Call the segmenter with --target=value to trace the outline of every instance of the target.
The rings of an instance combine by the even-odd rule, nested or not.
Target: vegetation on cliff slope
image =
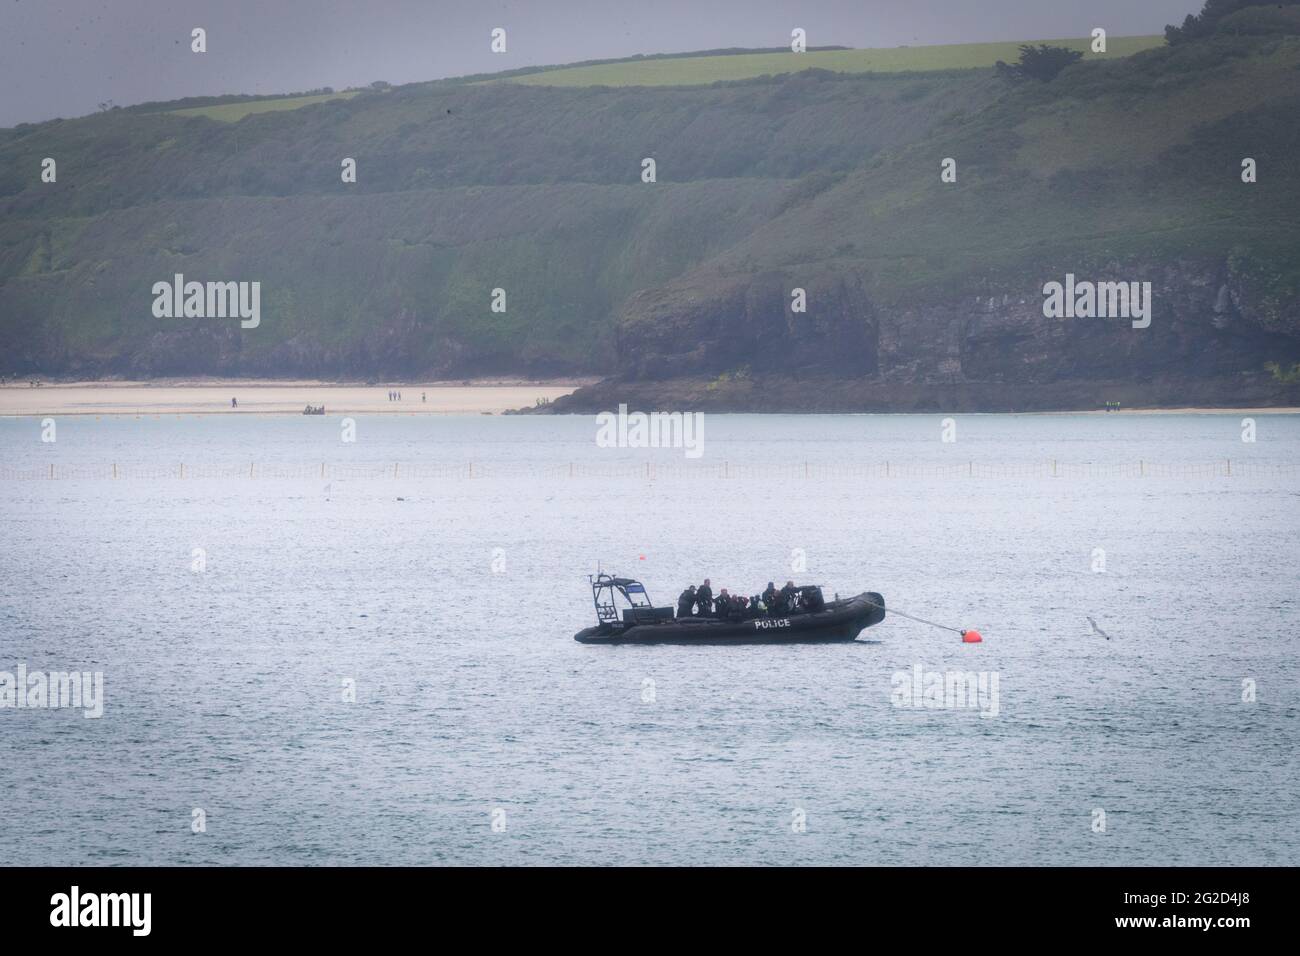
[[[1249,276],[1280,333],[1291,335],[1300,265],[1294,224],[1299,218],[1300,39],[1284,21],[1225,29],[1249,9],[1224,18],[1213,35],[1116,59],[1084,59],[1048,82],[1008,86],[989,69],[847,74],[819,70],[698,86],[565,86],[528,82],[444,82],[376,90],[226,122],[150,106],[0,131],[0,364],[6,372],[287,374],[338,375],[607,372],[620,343],[654,340],[663,352],[685,351],[710,328],[683,319],[784,290],[792,280],[835,292],[832,341],[858,342],[861,305],[904,310],[1038,284],[1068,267],[1133,262],[1151,268],[1216,257]],[[263,323],[245,331],[229,320],[153,318],[151,285],[178,272],[197,280],[260,280]],[[695,68],[685,56],[650,61],[689,80]],[[57,183],[40,182],[43,157],[58,159]],[[1241,183],[1244,156],[1258,161],[1259,182]],[[340,181],[342,158],[357,159],[357,183]],[[494,288],[507,290],[506,313],[489,309]],[[957,182],[939,179],[943,159],[956,159]],[[640,180],[645,157],[656,161],[657,183]]]
[[[600,371],[612,358],[613,318],[631,292],[663,283],[709,259],[793,204],[803,203],[876,154],[922,137],[951,110],[977,110],[1000,94],[993,78],[956,73],[849,76],[815,72],[713,87],[594,89],[452,84],[399,88],[221,123],[205,116],[123,110],[8,131],[0,139],[0,352],[8,369],[144,374],[209,371],[333,375]],[[260,280],[264,320],[254,331],[206,320],[158,320],[150,312],[152,284],[178,273],[197,280]],[[40,182],[42,157],[57,159],[57,183]],[[357,160],[357,182],[343,183],[339,172],[345,156]],[[641,182],[643,158],[657,160],[657,183]],[[494,288],[507,290],[505,314],[489,310]]]

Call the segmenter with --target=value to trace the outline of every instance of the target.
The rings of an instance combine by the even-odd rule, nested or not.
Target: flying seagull
[[[1086,618],[1094,631],[1104,637],[1105,639],[1110,640],[1110,636],[1100,628],[1097,625],[1093,619],[1090,616]]]

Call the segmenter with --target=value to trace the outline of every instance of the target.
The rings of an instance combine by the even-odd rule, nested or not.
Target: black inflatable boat
[[[741,644],[851,642],[865,629],[885,619],[885,601],[879,593],[867,592],[845,599],[822,601],[819,587],[804,587],[801,592],[817,592],[808,605],[819,610],[799,610],[773,615],[765,613],[733,614],[724,618],[708,616],[675,617],[671,607],[654,607],[640,581],[600,573],[590,579],[599,623],[575,634],[575,641],[592,644],[652,643],[669,644]]]

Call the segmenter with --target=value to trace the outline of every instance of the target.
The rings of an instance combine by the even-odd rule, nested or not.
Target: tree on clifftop
[[[1039,46],[1025,45],[1020,46],[1020,56],[1018,64],[1008,64],[1001,60],[997,61],[995,69],[1000,76],[1016,82],[1028,79],[1035,79],[1045,82],[1050,81],[1066,67],[1082,59],[1083,53],[1063,47],[1057,47],[1041,44]]]
[[[1168,45],[1174,45],[1189,40],[1208,36],[1214,33],[1220,20],[1239,10],[1251,7],[1280,7],[1300,4],[1300,0],[1269,0],[1265,2],[1258,0],[1205,0],[1204,6],[1199,16],[1188,15],[1180,28],[1169,24],[1165,29],[1165,34]]]

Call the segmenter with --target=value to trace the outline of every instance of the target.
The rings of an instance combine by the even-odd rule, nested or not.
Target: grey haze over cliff
[[[286,376],[340,379],[582,375],[606,379],[554,408],[614,407],[626,395],[659,407],[827,409],[1092,407],[1099,404],[1294,403],[1300,371],[1300,130],[1300,5],[1228,1],[1175,41],[1113,37],[1106,52],[1089,33],[1069,42],[1085,57],[1047,78],[1016,81],[949,48],[892,50],[865,73],[861,51],[637,60],[599,66],[599,84],[573,71],[374,87],[317,100],[157,103],[0,131],[0,372],[16,375],[155,377],[177,375]],[[244,324],[221,299],[244,287],[258,292],[257,323]],[[1066,283],[1071,301],[1048,305],[1045,292]],[[154,307],[160,286],[172,308]]]
[[[810,0],[793,4],[779,0],[657,0],[653,3],[552,0],[545,2],[446,2],[442,0],[164,0],[5,0],[0,6],[0,126],[83,115],[110,101],[118,105],[235,93],[268,94],[330,86],[340,89],[382,80],[395,84],[581,60],[732,47],[764,48],[784,45],[795,25],[808,31],[809,44],[866,47],[982,42],[1038,37],[1085,36],[1098,25],[1117,35],[1152,35],[1197,9],[1197,0],[1090,0],[983,0],[979,4],[955,0]],[[191,28],[202,26],[212,39],[213,55],[195,57],[188,48]],[[504,56],[489,51],[489,31],[506,26],[513,41]]]

